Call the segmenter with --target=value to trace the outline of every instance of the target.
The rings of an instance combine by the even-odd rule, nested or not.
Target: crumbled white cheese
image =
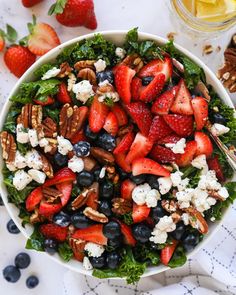
[[[194,189],[189,188],[184,191],[180,191],[176,193],[176,197],[178,201],[180,209],[182,209],[190,207],[190,203],[192,199],[194,193]]]
[[[92,264],[90,263],[89,258],[85,256],[83,259],[83,267],[87,270],[92,270],[93,268]]]
[[[73,147],[71,143],[68,139],[66,139],[62,136],[57,136],[58,146],[58,152],[62,154],[63,155],[67,155],[69,151],[72,151],[73,149]]]
[[[25,156],[26,163],[28,167],[33,169],[40,170],[42,169],[43,165],[41,157],[39,153],[34,149],[31,149],[33,150],[27,152]]]
[[[147,193],[145,202],[146,202],[147,207],[156,207],[159,199],[160,199],[160,192],[159,194],[158,190],[154,189],[152,189]]]
[[[151,188],[149,184],[147,183],[144,184],[136,186],[132,192],[132,198],[135,203],[139,205],[141,205],[145,204],[146,200],[147,193],[148,194],[151,190]]]
[[[24,144],[24,143],[28,143],[29,141],[28,129],[26,128],[24,128],[23,124],[17,124],[16,129],[16,138],[17,142]]]
[[[32,178],[23,170],[18,170],[15,174],[13,178],[13,184],[18,191],[20,191],[24,189],[32,180]]]
[[[103,102],[106,98],[109,99],[110,99],[114,102],[116,102],[120,100],[119,95],[117,92],[108,92],[104,93],[105,94],[99,96],[98,99],[99,102]]]
[[[126,52],[123,48],[119,47],[117,47],[115,51],[116,56],[122,59],[125,57]]]
[[[201,175],[200,180],[197,186],[203,190],[219,190],[221,188],[221,184],[218,181],[215,172],[216,171],[210,170],[204,175]]]
[[[176,229],[176,225],[173,220],[171,216],[165,216],[161,218],[160,218],[159,222],[156,224],[151,234],[152,236],[148,239],[151,241],[157,244],[162,244],[166,242],[167,238],[168,237],[167,232],[171,232],[175,230]]]
[[[76,94],[76,98],[80,101],[85,104],[89,98],[95,94],[93,90],[93,87],[88,80],[84,80],[78,83],[73,85],[73,89],[72,89],[75,94]]]
[[[210,207],[216,203],[216,200],[214,198],[210,197],[209,196],[207,191],[205,190],[199,189],[201,188],[197,188],[194,190],[194,194],[191,201],[194,206],[199,212],[203,212],[206,210],[210,209]]]
[[[231,129],[223,125],[218,123],[214,123],[211,128],[211,130],[212,134],[216,136],[220,136],[229,132],[230,130]]]
[[[174,152],[172,153],[179,154],[183,154],[184,152],[184,150],[186,146],[186,140],[185,138],[181,138],[180,140],[175,143],[169,143],[165,144],[166,147],[171,149]]]
[[[106,66],[106,62],[104,60],[100,59],[98,61],[94,63],[94,64],[96,71],[97,72],[101,72],[105,70]]]
[[[49,141],[45,138],[43,138],[39,140],[39,146],[42,147],[46,147],[49,143]]]
[[[159,189],[160,193],[163,195],[169,192],[172,186],[172,182],[170,177],[160,177],[159,179],[158,177]]]
[[[152,242],[156,244],[164,244],[166,242],[168,235],[165,231],[162,231],[158,229],[154,229],[152,233],[152,236],[148,239]]]
[[[102,167],[102,168],[99,174],[99,178],[101,178],[101,179],[105,177],[106,171],[106,167]]]
[[[208,170],[208,165],[206,159],[206,155],[202,154],[204,155],[200,155],[193,159],[191,163],[192,166],[198,169],[202,169],[202,174],[206,174]]]
[[[69,80],[68,78],[67,85],[67,89],[69,92],[72,91],[73,87],[76,83],[76,76],[72,73],[71,72],[68,76]]]
[[[29,137],[29,141],[32,147],[35,147],[39,144],[37,132],[35,129],[29,129],[28,133]]]
[[[224,187],[221,187],[218,192],[218,193],[224,200],[228,198],[229,196],[228,190]]]
[[[26,167],[27,165],[25,157],[17,150],[16,153],[14,164],[15,167],[19,169],[22,169]]]
[[[17,170],[17,168],[14,164],[14,162],[12,163],[6,163],[6,167],[9,168],[7,169],[13,172]]]
[[[183,221],[184,225],[188,225],[189,223],[189,214],[187,213],[183,213],[181,217],[182,221]]]
[[[210,221],[214,222],[216,219],[213,215],[210,219]]]
[[[61,70],[55,67],[53,67],[53,68],[49,70],[43,75],[41,79],[43,80],[47,80],[51,78],[56,77],[61,71]]]
[[[189,178],[186,178],[182,179],[183,173],[181,171],[177,170],[176,172],[172,173],[171,173],[170,177],[174,187],[177,187],[179,191],[185,190],[187,187],[189,183]]]
[[[77,172],[77,173],[81,172],[84,168],[84,163],[82,159],[83,158],[76,157],[78,156],[73,156],[68,162],[68,166],[73,172]]]
[[[88,256],[93,257],[100,257],[103,253],[105,250],[105,248],[101,245],[95,243],[89,242],[85,245],[85,246],[84,250],[87,251],[88,255]]]
[[[36,170],[37,169],[30,169],[28,172],[28,173],[32,179],[38,183],[42,184],[44,183],[46,178],[46,174],[44,172]]]

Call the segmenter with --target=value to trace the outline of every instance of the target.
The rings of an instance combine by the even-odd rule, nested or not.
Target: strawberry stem
[[[68,0],[57,0],[56,3],[53,4],[50,8],[48,12],[48,15],[58,14],[62,14],[66,5],[67,1]]]

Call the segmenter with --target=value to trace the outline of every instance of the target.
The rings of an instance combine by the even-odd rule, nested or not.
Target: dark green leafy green
[[[195,188],[197,186],[200,179],[201,170],[196,168],[192,166],[187,166],[189,167],[183,168],[182,167],[181,172],[183,172],[182,180],[183,179],[187,177],[190,179],[188,187],[193,188]]]
[[[68,262],[73,256],[73,252],[71,248],[68,243],[69,242],[65,242],[60,244],[59,243],[58,251],[59,255],[64,261]]]
[[[124,223],[128,225],[134,224],[133,223],[132,212],[128,212],[130,213],[127,213],[123,215],[120,216],[120,218],[122,218]]]
[[[53,105],[51,106],[44,106],[43,109],[43,113],[44,117],[49,117],[54,120],[57,124],[59,123],[59,119],[60,109],[58,107],[54,107]]]
[[[141,245],[136,245],[135,249],[134,250],[134,256],[136,260],[140,262],[144,262],[150,265],[158,265],[160,262],[160,257],[158,252],[153,250],[150,250],[149,246],[143,245],[139,244]]]
[[[185,264],[187,260],[187,258],[184,250],[182,246],[178,246],[175,251],[169,263],[168,262],[168,266],[172,268],[179,267]]]
[[[20,211],[18,216],[21,218],[22,222],[22,226],[25,227],[25,225],[30,223],[30,216],[31,214],[22,206],[19,207]]]
[[[52,69],[52,68],[56,66],[56,65],[51,63],[48,63],[44,64],[34,71],[34,73],[35,77],[39,79],[48,71]]]
[[[34,229],[34,231],[30,237],[27,241],[25,248],[28,249],[33,249],[37,251],[44,251],[43,245],[44,239],[43,235],[40,233],[37,226],[35,226]]]
[[[80,188],[76,185],[74,185],[72,189],[71,197],[74,198],[76,198],[81,192]]]
[[[13,103],[11,106],[9,111],[8,112],[5,123],[4,122],[3,130],[5,130],[11,133],[15,133],[16,131],[16,120],[18,116],[21,112],[21,106],[18,105],[20,104]]]
[[[229,164],[226,157],[217,147],[217,146],[214,147],[213,156],[217,156],[222,169],[223,174],[226,179],[228,179],[232,178],[234,172],[230,165]]]
[[[17,142],[17,150],[23,155],[25,155],[31,148],[28,144],[24,144]]]
[[[109,107],[113,107],[114,103],[115,102],[111,99],[113,98],[105,97],[104,101],[104,105],[105,104]]]

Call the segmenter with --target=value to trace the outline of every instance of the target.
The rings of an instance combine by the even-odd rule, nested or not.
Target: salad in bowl
[[[60,49],[60,53],[36,67],[33,78],[22,82],[11,97],[11,103],[5,119],[0,137],[4,164],[2,174],[9,202],[18,208],[23,227],[29,223],[34,230],[25,248],[48,252],[52,256],[57,252],[63,261],[73,264],[74,268],[83,266],[86,272],[100,278],[126,277],[128,283],[134,283],[149,269],[164,270],[168,267],[177,267],[186,263],[187,255],[208,235],[212,224],[220,220],[224,211],[236,197],[236,183],[232,181],[233,172],[224,155],[210,138],[209,132],[220,138],[232,150],[236,139],[236,121],[233,108],[224,104],[211,85],[207,84],[204,71],[200,66],[174,46],[173,41],[161,45],[153,40],[140,39],[136,28],[127,33],[123,44],[109,41],[100,33]]]

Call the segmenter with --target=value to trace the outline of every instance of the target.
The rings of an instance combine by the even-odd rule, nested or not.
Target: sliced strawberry
[[[117,118],[113,112],[110,112],[107,116],[105,120],[105,122],[103,128],[110,134],[114,136],[117,134],[118,130],[119,127]]]
[[[64,182],[72,182],[76,180],[76,175],[72,170],[67,167],[63,168],[56,173],[55,174],[53,178],[46,180],[43,186],[47,187],[50,186],[58,184]]]
[[[128,133],[124,135],[124,136],[113,151],[113,154],[125,153],[126,152],[130,149],[130,147],[132,144],[134,140],[134,133],[132,132],[128,132]]]
[[[167,57],[165,57],[164,60],[158,59],[153,60],[151,61],[142,68],[138,74],[138,75],[140,78],[150,76],[155,76],[160,73],[163,73],[165,76],[165,81],[170,80],[168,79],[172,76],[173,68],[172,62],[171,58]]]
[[[88,117],[89,111],[88,107],[86,106],[83,106],[79,107],[79,118],[77,123],[78,123],[77,129],[78,131],[81,130],[81,129],[83,126]]]
[[[201,130],[205,125],[207,121],[208,115],[208,104],[206,100],[204,98],[200,97],[194,97],[196,98],[192,99],[192,106],[194,114],[194,118],[196,123],[196,128],[197,130]]]
[[[170,261],[178,244],[178,241],[174,240],[171,242],[173,243],[166,246],[161,250],[160,259],[162,263],[162,264],[167,265]]]
[[[140,93],[140,100],[146,102],[151,102],[162,90],[164,86],[165,82],[165,75],[161,73],[157,75],[156,75],[154,79],[145,87],[143,87]]]
[[[42,187],[38,187],[34,189],[28,196],[26,200],[26,207],[27,211],[33,211],[40,202],[42,199],[43,198]]]
[[[127,225],[119,220],[115,220],[120,224],[122,235],[123,233],[124,239],[124,243],[133,247],[136,245],[136,241],[134,237],[133,236],[132,232],[131,227]]]
[[[195,132],[194,138],[197,143],[197,147],[196,156],[200,155],[201,154],[205,154],[207,158],[211,156],[213,151],[213,146],[211,141],[209,137],[209,136],[202,132],[196,131],[198,132]]]
[[[126,104],[130,103],[131,97],[131,81],[135,74],[135,71],[125,65],[121,65],[116,69],[115,76],[115,85],[118,93],[123,102]]]
[[[173,132],[171,128],[167,125],[162,116],[158,115],[156,115],[153,120],[150,128],[148,137],[149,139],[150,140],[154,142],[160,140],[160,139],[165,137],[169,135]]]
[[[46,217],[49,217],[59,212],[62,208],[62,204],[60,203],[52,204],[54,203],[49,203],[45,201],[41,201],[40,205],[39,206],[39,215],[42,215]]]
[[[139,159],[135,159],[132,163],[132,172],[133,176],[139,175],[142,174],[152,174],[154,175],[167,177],[170,176],[170,172],[165,168],[161,165],[154,161],[148,158],[137,158]]]
[[[210,170],[214,170],[218,179],[220,182],[224,182],[225,181],[225,177],[224,176],[222,167],[219,161],[219,159],[217,155],[214,156],[214,157],[207,160],[207,163]]]
[[[171,106],[173,103],[175,97],[178,90],[178,86],[175,86],[169,90],[166,91],[159,96],[157,97],[152,106],[151,111],[152,113],[162,115],[168,114]]]
[[[56,188],[62,193],[61,202],[62,206],[65,206],[68,202],[71,196],[72,188],[72,183],[70,182],[62,182],[64,183],[60,183],[56,185]]]
[[[132,192],[136,186],[136,184],[129,179],[124,180],[121,184],[121,198],[125,199],[132,200]]]
[[[45,23],[37,23],[39,24],[34,24],[32,28],[31,33],[28,38],[28,49],[34,54],[39,56],[43,55],[53,48],[61,44],[58,36],[54,29],[49,25]]]
[[[47,238],[55,239],[56,240],[60,242],[62,242],[66,240],[68,233],[68,228],[66,227],[62,227],[58,225],[49,223],[47,224],[42,224],[39,229],[40,232]]]
[[[93,100],[92,104],[90,108],[89,119],[89,126],[91,130],[91,131],[96,133],[100,131],[104,125],[106,118],[109,112],[109,107],[103,103],[99,101],[97,96],[95,96]]]
[[[83,260],[85,256],[84,252],[77,252],[73,251],[74,257],[77,261],[82,262],[83,262]]]
[[[53,104],[55,102],[54,98],[53,98],[49,96],[45,97],[47,98],[39,99],[33,99],[34,103],[42,106],[45,106]]]
[[[44,0],[22,0],[22,2],[23,6],[28,8],[33,6],[43,1]]]
[[[146,204],[142,205],[138,205],[135,203],[133,203],[132,220],[133,218],[134,223],[138,223],[144,221],[148,216],[150,212],[150,208],[149,207],[148,208]]]
[[[132,163],[134,159],[142,157],[145,157],[150,151],[153,145],[153,142],[139,132],[140,133],[137,133],[128,153],[126,159],[127,163]]]
[[[152,115],[148,107],[145,103],[141,102],[137,102],[133,103],[130,103],[130,104],[126,106],[128,111],[130,115],[133,120],[137,125],[142,134],[143,134],[146,136],[148,136],[149,131],[152,121]]]
[[[164,144],[173,143],[177,143],[181,138],[181,137],[175,134],[170,134],[172,135],[169,135],[159,140],[158,139],[158,144]]]
[[[139,99],[142,87],[142,80],[140,78],[136,77],[134,77],[131,83],[131,92],[132,100],[138,101]]]
[[[196,153],[197,149],[197,145],[196,141],[190,141],[186,143],[186,148],[185,146],[184,154],[180,154],[178,158],[176,160],[177,165],[181,167],[189,166],[194,157]]]
[[[91,209],[97,210],[98,206],[99,192],[99,184],[96,182],[94,182],[90,188],[95,190],[92,190],[94,191],[89,192],[88,197],[86,203],[87,206],[93,208]]]
[[[79,130],[81,131],[78,131],[74,134],[70,140],[72,144],[75,144],[80,141],[86,141],[87,139],[85,135],[83,130]]]
[[[93,225],[83,229],[79,229],[74,232],[71,237],[77,239],[81,239],[86,241],[91,242],[102,245],[106,245],[107,243],[107,238],[104,236],[103,231],[103,225],[101,224],[97,224]]]
[[[186,137],[191,135],[193,131],[193,117],[191,116],[183,115],[171,114],[167,114],[169,115],[164,115],[163,117],[165,121],[174,132],[178,135],[182,137]]]
[[[73,102],[72,101],[72,100],[67,90],[67,87],[65,83],[63,81],[59,86],[59,91],[57,95],[57,100],[62,103],[64,104],[69,103]]]
[[[117,118],[119,127],[122,126],[126,125],[128,123],[128,119],[127,115],[125,111],[119,103],[115,103],[113,107],[112,108],[113,113],[114,113]]]
[[[130,173],[131,171],[131,166],[126,160],[126,154],[124,153],[120,153],[115,155],[114,154],[115,160],[115,161],[119,167],[123,169],[125,172]]]
[[[192,105],[191,104],[191,99],[192,101],[191,95],[183,79],[181,79],[178,86],[179,88],[174,101],[170,109],[173,113],[187,115],[192,115],[193,113]]]
[[[173,153],[173,151],[165,147],[155,144],[152,149],[149,155],[150,157],[151,158],[156,161],[162,163],[168,163],[175,162],[178,156],[177,154]]]

